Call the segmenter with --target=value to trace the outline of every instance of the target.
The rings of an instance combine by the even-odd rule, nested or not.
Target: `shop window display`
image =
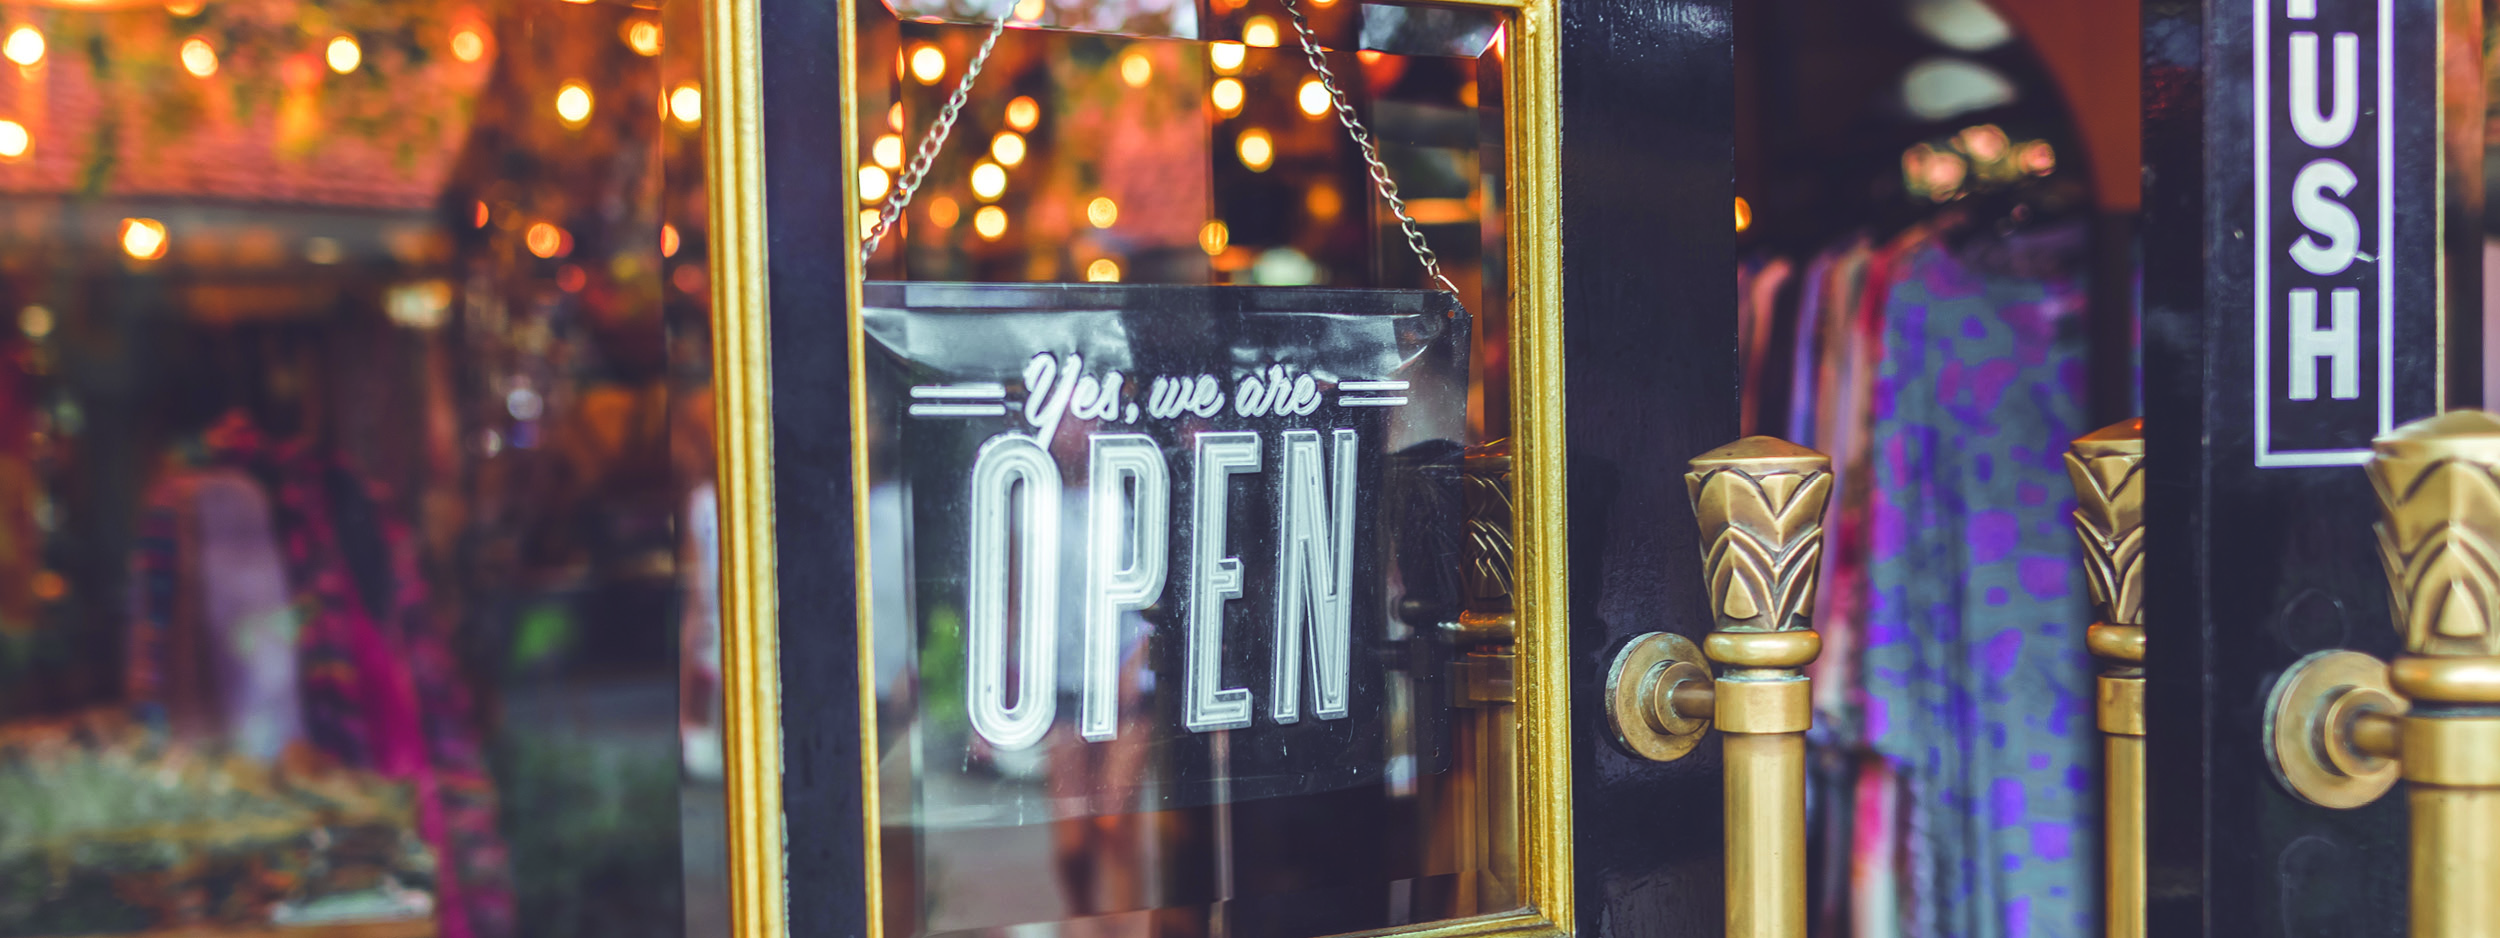
[[[247,932],[464,938],[717,932],[718,832],[708,316],[698,10],[683,4],[474,0],[177,0],[168,4],[0,4],[0,326],[0,908],[0,936]]]

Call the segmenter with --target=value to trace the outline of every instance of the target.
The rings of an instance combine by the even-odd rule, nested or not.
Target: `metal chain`
[[[1281,0],[1295,26],[1299,43],[1309,63],[1330,96],[1337,116],[1361,152],[1377,190],[1399,222],[1407,242],[1428,275],[1454,296],[1460,292],[1442,271],[1437,256],[1430,248],[1418,224],[1409,213],[1387,168],[1379,156],[1375,141],[1362,123],[1324,58],[1304,12],[1295,0]]]
[[[933,124],[924,134],[913,158],[897,181],[893,194],[880,209],[878,218],[862,241],[861,256],[863,265],[874,256],[883,238],[900,218],[946,142],[976,80],[986,64],[1015,9],[1015,4],[1010,0],[991,28]]]

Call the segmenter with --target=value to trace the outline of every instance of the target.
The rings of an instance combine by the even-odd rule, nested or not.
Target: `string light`
[[[153,261],[165,256],[168,246],[169,238],[166,226],[160,221],[150,218],[124,218],[120,227],[120,244],[125,253],[134,260]]]
[[[995,163],[984,161],[975,166],[970,175],[970,184],[974,194],[984,201],[996,200],[1003,192],[1007,183],[1006,175],[1003,169]]]
[[[1022,136],[1012,131],[1002,131],[994,137],[990,150],[992,157],[1002,165],[1010,167],[1019,165],[1025,158],[1027,151],[1026,142]]]
[[[950,197],[938,196],[931,200],[926,209],[929,219],[940,228],[953,228],[960,220],[961,211],[959,204]]]
[[[165,10],[173,16],[186,18],[197,15],[204,7],[204,0],[172,0],[164,5]]]
[[[1013,10],[1013,14],[1015,18],[1023,21],[1030,22],[1039,20],[1046,10],[1045,0],[1018,0]]]
[[[1120,73],[1123,83],[1132,88],[1141,88],[1151,80],[1153,69],[1152,62],[1142,53],[1131,51],[1122,57],[1120,64]]]
[[[459,61],[466,63],[478,61],[485,54],[485,39],[476,29],[464,28],[455,32],[451,39],[450,47],[454,57]]]
[[[180,47],[179,56],[185,70],[196,77],[208,77],[215,74],[219,66],[217,52],[206,40],[195,37],[184,41]]]
[[[1241,133],[1237,140],[1237,152],[1243,164],[1254,172],[1263,172],[1271,166],[1274,156],[1272,139],[1264,129],[1252,128]]]
[[[693,82],[685,82],[678,85],[671,93],[668,100],[670,114],[681,124],[692,126],[700,122],[702,110],[702,98],[699,86]]]
[[[1326,89],[1316,78],[1304,80],[1297,92],[1297,103],[1301,111],[1308,117],[1317,118],[1326,114],[1331,104],[1330,97]]]
[[[16,160],[24,157],[31,148],[31,135],[24,125],[14,120],[0,119],[0,159]]]
[[[878,165],[890,170],[900,168],[902,163],[903,149],[903,139],[897,135],[888,134],[880,136],[872,145],[872,159]]]
[[[486,228],[490,220],[490,213],[489,206],[483,200],[478,200],[473,203],[472,222],[472,227],[478,229]]]
[[[914,49],[910,56],[909,65],[912,76],[924,85],[934,84],[943,77],[947,64],[945,54],[934,45],[922,44]]]
[[[880,216],[879,210],[873,209],[861,209],[857,215],[859,229],[863,238],[872,231]]]
[[[569,128],[579,129],[587,123],[593,111],[593,97],[587,85],[578,79],[565,82],[561,87],[555,99],[555,107],[560,120]]]
[[[361,61],[361,48],[353,38],[348,36],[337,36],[326,45],[325,58],[328,65],[335,73],[346,74],[355,71]]]
[[[875,166],[868,166],[859,168],[858,177],[860,200],[864,203],[877,203],[884,198],[890,185],[890,178],[885,169]]]
[[[1118,219],[1119,211],[1117,204],[1109,197],[1096,197],[1089,202],[1086,209],[1087,220],[1095,229],[1106,229],[1112,227]]]
[[[21,25],[10,31],[5,41],[0,43],[0,55],[4,55],[10,61],[22,67],[31,67],[41,62],[45,54],[46,44],[42,34],[31,26]]]
[[[1006,107],[1005,116],[1009,126],[1019,131],[1029,132],[1038,124],[1039,110],[1037,102],[1029,96],[1018,96],[1010,101]],[[900,114],[898,104],[896,113]]]
[[[639,54],[647,57],[658,55],[662,50],[662,33],[658,24],[648,20],[637,19],[630,22],[626,27],[624,38],[629,47]]]
[[[1086,274],[1088,282],[1119,282],[1121,273],[1119,265],[1110,258],[1099,258],[1087,266]]]
[[[661,229],[660,248],[663,258],[673,258],[681,247],[681,234],[675,225],[665,223]]]
[[[1752,221],[1752,212],[1749,201],[1739,195],[1734,201],[1734,211],[1735,231],[1739,233],[1745,232],[1750,228]]]
[[[896,133],[900,133],[904,128],[904,120],[903,107],[899,101],[889,106],[887,117],[889,129]]]
[[[1007,229],[1008,219],[1003,209],[994,205],[986,205],[977,210],[974,216],[974,227],[977,234],[985,240],[995,241],[1002,237]]]
[[[1211,257],[1222,254],[1228,245],[1229,239],[1229,228],[1222,220],[1210,220],[1202,226],[1198,235],[1198,242],[1203,251]]]
[[[1226,41],[1219,41],[1212,44],[1209,50],[1210,63],[1219,75],[1232,75],[1241,68],[1246,57],[1246,45],[1240,42]]]
[[[524,245],[533,255],[542,259],[550,259],[564,252],[568,238],[564,231],[551,223],[542,221],[531,224],[524,234]]]
[[[1210,90],[1211,103],[1223,114],[1229,115],[1238,111],[1244,102],[1245,93],[1242,83],[1235,78],[1225,77],[1214,82]]]
[[[1278,32],[1277,25],[1273,19],[1264,15],[1257,15],[1249,18],[1245,23],[1243,34],[1243,40],[1247,45],[1268,48],[1278,46]]]

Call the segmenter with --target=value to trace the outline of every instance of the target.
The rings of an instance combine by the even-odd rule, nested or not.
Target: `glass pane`
[[[0,935],[252,932],[274,926],[356,936],[668,935],[720,931],[718,769],[710,578],[714,575],[697,8],[692,3],[509,3],[498,0],[176,0],[170,3],[0,5],[0,309],[8,314],[0,341]]]
[[[1427,275],[1278,4],[1216,4],[1141,23],[1036,0],[980,59],[993,11],[862,5],[860,223],[873,231],[968,68],[980,75],[867,267],[869,514],[885,925],[895,935],[1327,935],[1508,911],[1519,906],[1512,707],[1485,687],[1506,657],[1469,653],[1458,632],[1465,448],[1501,435],[1504,325],[1500,13],[1345,1],[1307,8],[1329,68],[1456,293]]]

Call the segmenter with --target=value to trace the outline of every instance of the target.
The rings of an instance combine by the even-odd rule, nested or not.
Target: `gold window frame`
[[[736,938],[787,938],[775,520],[771,441],[771,365],[758,0],[704,0],[705,150],[709,182],[720,533],[722,670],[731,924]],[[1572,806],[1559,185],[1559,0],[1431,0],[1437,4],[1503,10],[1513,16],[1504,100],[1513,107],[1506,124],[1511,321],[1510,398],[1514,469],[1517,755],[1521,911],[1376,931],[1411,938],[1570,935],[1574,932]],[[880,841],[870,629],[859,628],[864,864],[873,880],[865,900],[868,938],[882,938],[881,890],[873,885]],[[866,530],[866,478],[861,258],[846,251],[854,532]],[[857,0],[834,0],[841,29],[841,101],[856,101]],[[841,112],[842,180],[857,178],[859,129],[855,107]],[[857,213],[843,210],[847,243],[860,239]],[[866,582],[870,552],[859,550],[854,576]],[[870,591],[862,589],[856,621],[869,622]]]

